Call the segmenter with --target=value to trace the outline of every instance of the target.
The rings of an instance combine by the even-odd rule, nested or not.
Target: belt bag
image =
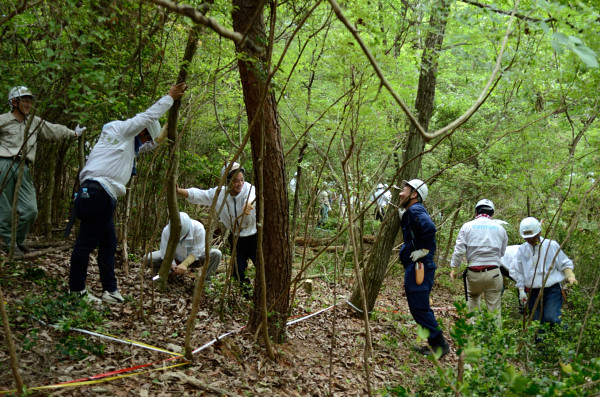
[[[423,283],[424,279],[425,268],[423,263],[421,262],[416,262],[415,265],[415,281],[417,285],[421,285]]]

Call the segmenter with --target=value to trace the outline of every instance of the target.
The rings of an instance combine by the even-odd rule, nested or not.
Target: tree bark
[[[266,296],[268,315],[269,333],[277,343],[283,341],[288,313],[292,262],[292,256],[289,238],[289,209],[281,134],[277,113],[276,102],[267,81],[267,60],[264,54],[254,57],[250,54],[245,53],[238,61],[238,65],[250,131],[252,155],[255,166],[255,180],[265,180],[264,185],[257,186],[258,210],[263,206],[264,219],[262,225],[257,223],[258,233],[258,241],[262,241],[262,251],[264,259],[264,273],[266,277]],[[233,25],[236,32],[247,33],[249,40],[255,43],[266,43],[266,36],[262,10],[259,9],[261,1],[255,0],[233,0]],[[249,331],[257,331],[262,320],[260,298],[263,293],[259,275],[260,262],[257,266],[254,295],[254,307],[249,320]],[[260,179],[257,174],[257,169],[261,169],[263,174]],[[264,158],[260,154],[264,144]],[[238,47],[237,52],[245,51]]]
[[[439,12],[433,12],[430,21],[430,30],[426,38],[423,52],[415,106],[418,113],[418,121],[426,131],[433,113],[439,55],[441,51],[448,15],[448,4],[442,0],[439,4]],[[380,229],[381,238],[377,239],[363,275],[363,282],[366,293],[366,307],[369,312],[373,309],[385,276],[393,247],[400,228],[400,219],[397,211],[389,210],[386,214]],[[402,180],[409,180],[417,177],[421,169],[421,154],[425,145],[425,141],[415,125],[411,124],[409,128],[407,143],[403,155],[402,164],[396,184],[400,184]],[[357,284],[349,301],[356,307],[362,308],[363,304],[360,291]],[[398,208],[399,200],[399,191],[392,198],[392,208]]]

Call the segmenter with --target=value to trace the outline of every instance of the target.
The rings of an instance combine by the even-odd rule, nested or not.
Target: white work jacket
[[[35,160],[37,141],[40,139],[46,141],[65,139],[71,137],[77,137],[76,132],[62,125],[50,123],[35,116],[28,131],[29,137],[23,151],[20,152],[25,137],[24,134],[28,118],[21,122],[18,121],[11,112],[0,115],[0,157],[14,157],[18,155],[25,156],[31,163]]]
[[[556,241],[544,238],[540,236],[540,242],[535,247],[526,242],[519,246],[517,253],[516,282],[516,287],[520,289],[527,287],[530,288],[541,288],[543,281],[549,273],[545,288],[550,287],[561,282],[565,279],[563,272],[566,268],[573,268],[573,263],[560,248],[560,246]]]
[[[194,256],[195,260],[197,260],[205,254],[205,229],[202,223],[196,220],[191,219],[190,229],[186,236],[182,239],[181,239],[177,245],[174,258],[179,263],[186,259],[190,254]],[[162,230],[160,249],[161,257],[164,259],[170,235],[170,225],[168,225]]]
[[[104,188],[115,200],[119,197],[124,196],[126,192],[126,185],[131,178],[134,161],[136,156],[135,149],[135,137],[146,128],[161,117],[172,105],[174,101],[171,96],[165,95],[144,112],[124,121],[119,120],[110,122],[104,125],[99,139],[90,153],[87,163],[80,174],[80,183],[88,179],[92,179],[100,183]],[[150,147],[149,142],[140,149]]]
[[[503,267],[508,270],[510,277],[514,280],[516,280],[517,254],[518,249],[521,245],[508,245],[506,249],[504,256],[500,259]]]
[[[256,224],[256,216],[255,189],[249,182],[244,182],[241,192],[237,195],[233,196],[227,193],[227,187],[222,186],[216,204],[216,211],[220,211],[219,216],[221,221],[232,233],[237,234],[239,229],[239,237],[244,237],[253,235],[257,233]],[[190,203],[207,206],[211,206],[217,190],[217,186],[207,190],[192,188],[187,189],[189,196],[187,199]],[[244,205],[248,203],[254,205],[249,215],[245,215],[243,209]]]
[[[465,254],[469,266],[492,265],[500,266],[502,256],[504,256],[508,241],[507,233],[504,228],[489,217],[480,215],[475,219],[464,224],[460,230],[456,242],[451,262],[451,267],[456,267],[460,266],[462,259]]]
[[[376,199],[378,208],[386,208],[390,201],[391,201],[392,195],[390,191],[389,190],[384,192],[384,189],[379,189],[375,194]]]

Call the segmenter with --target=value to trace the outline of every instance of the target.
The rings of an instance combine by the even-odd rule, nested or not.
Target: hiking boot
[[[104,291],[103,295],[102,296],[102,301],[112,304],[119,304],[124,302],[124,299],[117,289],[113,292]]]
[[[450,352],[450,348],[448,344],[443,335],[444,334],[440,334],[434,339],[429,341],[429,345],[423,346],[416,346],[412,348],[418,353],[425,356],[429,356],[435,353],[441,354],[439,358],[441,358]]]
[[[426,346],[413,346],[413,350],[419,354],[424,355],[430,355],[431,353],[428,345],[424,345]]]
[[[88,292],[87,289],[85,289],[81,291],[70,291],[70,293],[75,295],[85,300],[89,303],[96,304],[102,304],[102,300]]]

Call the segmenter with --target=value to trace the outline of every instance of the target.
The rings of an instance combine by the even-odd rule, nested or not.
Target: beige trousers
[[[499,326],[501,326],[501,296],[503,283],[503,279],[499,267],[488,271],[476,272],[468,270],[467,277],[468,307],[471,311],[480,308],[481,302],[481,295],[485,295],[485,300],[488,311],[495,312]]]

